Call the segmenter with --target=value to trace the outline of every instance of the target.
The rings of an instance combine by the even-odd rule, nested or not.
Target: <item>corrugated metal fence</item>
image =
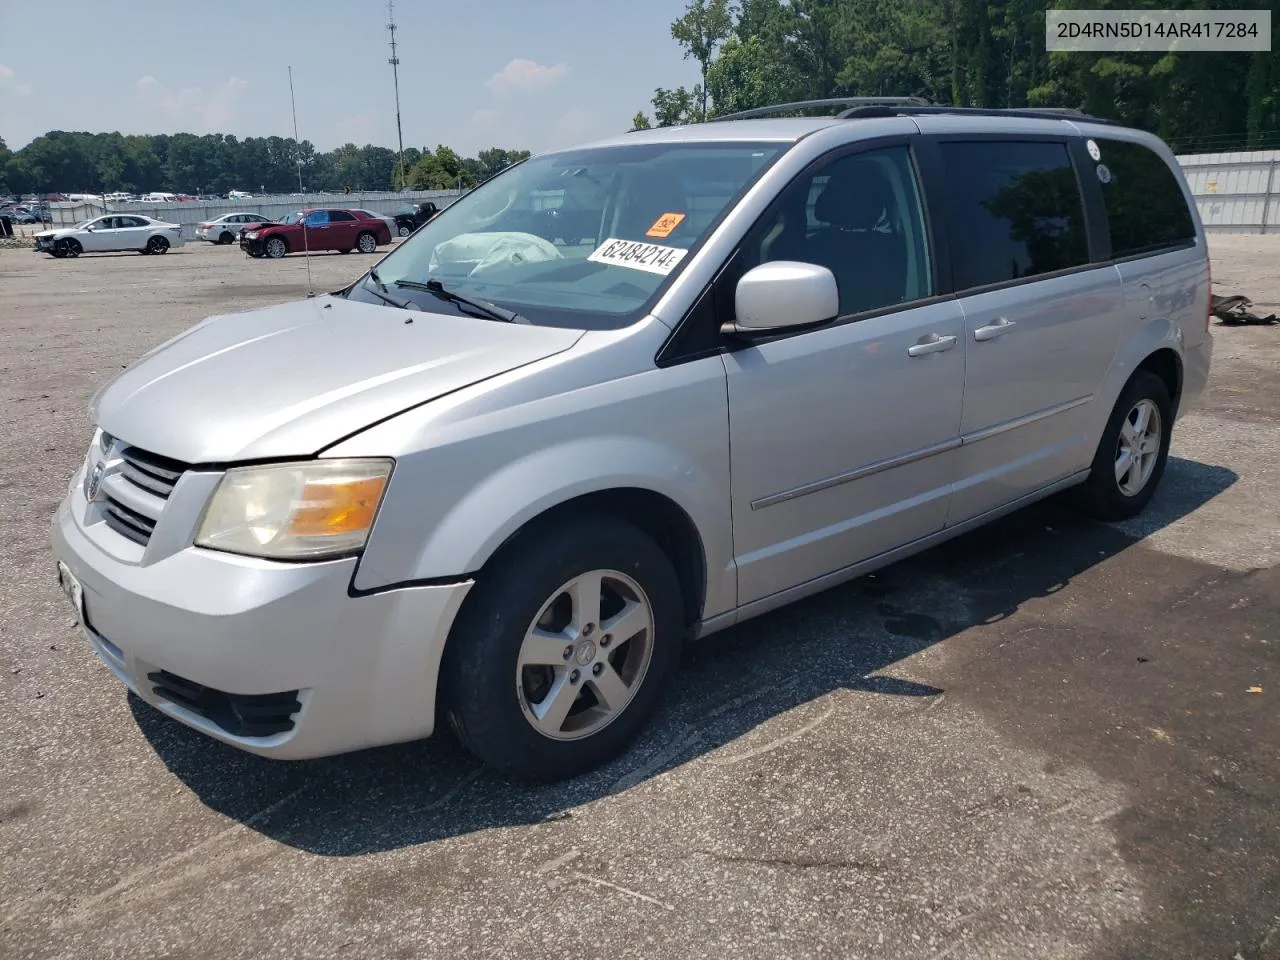
[[[1196,200],[1206,232],[1213,233],[1260,234],[1280,232],[1280,150],[1185,155],[1178,158]]]
[[[315,207],[360,208],[383,214],[392,214],[405,204],[432,200],[442,209],[462,195],[457,191],[410,191],[404,192],[333,194],[318,194],[302,196],[265,196],[242,200],[227,200],[150,204],[136,202],[107,204],[110,212],[135,213],[183,226],[183,238],[193,240],[196,224],[230,213],[257,213],[276,220],[296,210]],[[50,203],[50,213],[55,226],[70,225],[105,213],[103,202],[87,203]]]

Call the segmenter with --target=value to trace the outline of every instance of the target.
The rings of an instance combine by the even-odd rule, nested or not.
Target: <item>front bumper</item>
[[[134,693],[164,713],[219,740],[260,755],[288,759],[322,756],[428,736],[433,732],[437,676],[446,636],[471,583],[401,588],[365,596],[349,596],[355,558],[313,563],[280,563],[224,554],[188,545],[153,562],[112,554],[112,531],[93,521],[96,513],[81,489],[81,472],[51,522],[53,552],[80,583],[84,600],[84,629],[96,654]],[[292,703],[295,691],[298,706],[282,730],[264,735],[244,735],[243,725],[227,722],[226,705],[267,701]],[[209,693],[196,703],[173,692],[183,685]]]
[[[51,252],[56,241],[51,237],[37,237],[35,240],[35,250],[38,252]]]
[[[242,251],[252,256],[263,256],[265,249],[265,244],[262,238],[248,239],[242,235],[239,239],[239,245]]]

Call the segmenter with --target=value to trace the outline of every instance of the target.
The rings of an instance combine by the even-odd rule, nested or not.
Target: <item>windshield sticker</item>
[[[684,213],[667,212],[662,214],[646,232],[645,236],[657,238],[667,238],[686,217]]]
[[[1101,157],[1100,149],[1095,140],[1091,139],[1087,141],[1086,146],[1090,158],[1095,162],[1100,161]]]
[[[587,258],[589,261],[625,267],[661,275],[669,275],[680,262],[688,251],[684,249],[614,238],[609,238]]]

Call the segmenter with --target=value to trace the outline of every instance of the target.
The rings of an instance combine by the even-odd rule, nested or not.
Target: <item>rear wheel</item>
[[[1166,385],[1160,377],[1147,370],[1138,370],[1122,391],[1105,429],[1093,462],[1089,476],[1078,492],[1078,500],[1085,511],[1096,518],[1109,521],[1127,519],[1141,512],[1153,495],[1165,469],[1173,420],[1172,402]]]
[[[653,540],[630,524],[608,517],[590,517],[522,534],[477,582],[452,632],[440,679],[449,721],[464,745],[498,772],[520,779],[557,780],[583,773],[618,754],[646,723],[679,656],[682,618],[681,587],[669,559]]]
[[[284,257],[288,251],[287,243],[281,237],[270,237],[265,246],[265,252],[268,257],[275,259]]]
[[[371,254],[377,251],[377,240],[373,233],[363,232],[357,238],[357,249],[364,254]]]
[[[166,238],[159,236],[153,236],[148,241],[144,252],[151,254],[158,255],[166,253],[170,246],[169,242]]]
[[[235,239],[231,232],[225,231],[220,234],[217,242],[221,245],[228,245],[233,243]]]
[[[74,258],[79,256],[83,251],[82,245],[78,241],[73,238],[65,238],[58,241],[54,248],[54,255],[61,258],[66,257]]]
[[[410,228],[403,224],[398,225],[397,233],[401,238],[406,237],[412,232]]]

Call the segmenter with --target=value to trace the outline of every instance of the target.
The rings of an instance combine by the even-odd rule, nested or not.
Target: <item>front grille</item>
[[[208,719],[230,735],[244,737],[264,737],[293,730],[295,724],[294,715],[302,709],[297,690],[271,694],[253,695],[231,694],[187,680],[168,671],[160,670],[148,674],[154,694]]]
[[[116,500],[107,496],[104,518],[109,527],[129,539],[144,546],[148,543],[156,525],[156,520],[135,511]]]
[[[186,469],[186,465],[180,462],[141,450],[135,447],[126,447],[120,455],[124,462],[121,471],[123,477],[135,485],[164,499],[169,497],[178,480]]]
[[[123,491],[105,490],[106,504],[104,518],[109,527],[126,538],[143,546],[148,544],[166,502],[187,467],[183,463],[133,447],[126,447],[118,453],[122,461],[118,477],[140,491],[146,496],[129,498],[131,503],[124,502]]]

